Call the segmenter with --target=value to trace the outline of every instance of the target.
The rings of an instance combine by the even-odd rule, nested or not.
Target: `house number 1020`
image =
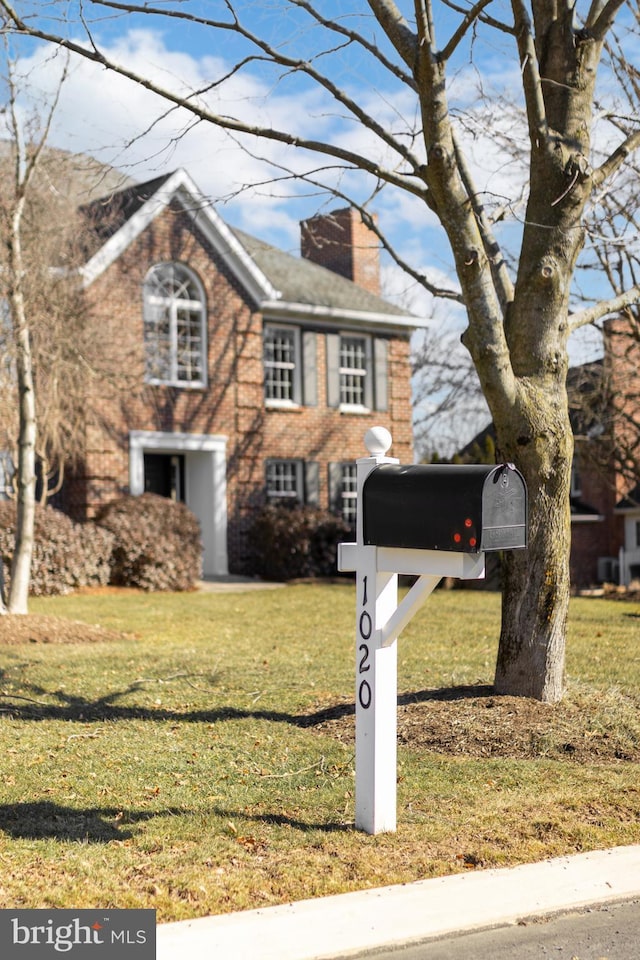
[[[361,677],[371,669],[371,665],[369,661],[370,653],[368,642],[371,636],[373,625],[371,616],[367,609],[368,602],[367,587],[367,576],[363,577],[363,592],[362,611],[359,618],[358,624],[359,642],[358,650],[359,654],[358,675],[361,679],[358,685],[358,699],[361,707],[366,710],[371,706],[372,698],[372,692],[371,687],[366,677]]]

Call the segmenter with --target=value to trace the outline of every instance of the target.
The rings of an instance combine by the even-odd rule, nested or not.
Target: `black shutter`
[[[318,462],[312,461],[306,461],[304,464],[304,480],[305,486],[304,501],[307,505],[314,506],[318,506],[320,497],[319,482],[319,466]]]
[[[312,331],[304,331],[302,334],[302,352],[303,384],[302,401],[304,405],[313,406],[317,406],[317,334]]]
[[[331,407],[340,407],[340,338],[339,334],[326,334],[327,374],[327,405]]]
[[[387,339],[376,338],[374,342],[374,401],[375,409],[379,411],[387,411],[389,406],[388,401],[388,343]]]
[[[328,464],[329,509],[336,514],[342,514],[342,463],[338,462],[333,462]]]

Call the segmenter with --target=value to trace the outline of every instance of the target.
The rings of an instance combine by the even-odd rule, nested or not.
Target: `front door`
[[[185,502],[185,459],[183,454],[177,454],[144,453],[144,486],[145,492],[150,492],[180,502]]]

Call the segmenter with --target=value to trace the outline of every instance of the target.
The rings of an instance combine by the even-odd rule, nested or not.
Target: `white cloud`
[[[165,102],[143,88],[82,58],[73,58],[51,137],[53,144],[71,151],[89,153],[140,180],[184,166],[205,194],[221,204],[220,213],[232,223],[294,253],[299,244],[299,220],[335,203],[287,174],[327,164],[320,155],[312,157],[279,142],[251,141],[253,156],[224,131],[208,122],[198,122],[184,110],[170,110]],[[332,138],[355,151],[391,164],[391,152],[363,127],[342,120],[323,92],[253,72],[230,73],[221,87],[201,93],[201,98],[221,112],[241,112],[245,119],[284,130],[294,127],[303,136]],[[525,174],[527,141],[512,112],[492,113],[482,98],[478,74],[467,63],[453,77],[449,93],[460,112],[460,138],[468,154],[471,172],[488,206],[507,197],[518,198]],[[430,281],[451,289],[456,285],[448,243],[434,213],[419,199],[401,190],[386,188],[373,197],[371,206],[400,255],[419,269],[428,270]],[[134,70],[174,89],[205,90],[211,78],[229,71],[220,42],[215,53],[200,55],[168,45],[161,33],[134,29],[109,42],[105,52]],[[384,128],[408,137],[420,123],[413,95],[401,87],[392,93],[364,85],[353,93]],[[24,111],[30,103],[52,100],[62,68],[63,56],[52,57],[51,49],[37,45],[21,66],[30,83],[24,85]],[[363,200],[373,184],[355,173],[340,169],[323,175]],[[483,75],[484,90],[505,89],[506,61],[495,62],[495,74]],[[384,287],[395,298],[399,288],[412,290],[405,275],[388,268]],[[465,323],[461,310],[446,302],[437,317],[458,330]],[[411,294],[414,311],[427,316],[434,306],[416,284]],[[269,183],[272,172],[262,158],[283,169],[282,178]],[[515,157],[503,146],[506,139],[516,135]],[[512,225],[510,239],[517,238]]]

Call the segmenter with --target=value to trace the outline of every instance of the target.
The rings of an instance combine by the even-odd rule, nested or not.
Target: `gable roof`
[[[308,313],[314,308],[324,308],[325,312],[349,315],[356,313],[384,317],[389,321],[407,319],[413,327],[420,322],[381,297],[375,295],[335,272],[309,260],[286,253],[250,235],[236,229],[234,233],[255,262],[279,292],[280,296],[278,304],[263,304],[267,309],[282,310],[284,304],[300,313]]]
[[[86,286],[94,282],[171,203],[177,202],[207,239],[265,316],[291,317],[380,326],[413,328],[422,325],[422,321],[328,269],[312,262],[286,253],[246,233],[229,227],[185,171],[181,169],[141,184],[134,184],[83,207],[82,212],[91,222],[95,244],[87,252],[87,260],[81,271]]]
[[[96,201],[83,209],[98,224],[102,218],[106,221],[103,238],[101,243],[89,258],[81,271],[85,285],[89,285],[120,257],[135,239],[173,202],[177,202],[224,260],[256,302],[277,297],[277,292],[253,262],[228,226],[223,221],[184,170],[178,170],[173,173],[111,195],[103,201]]]

